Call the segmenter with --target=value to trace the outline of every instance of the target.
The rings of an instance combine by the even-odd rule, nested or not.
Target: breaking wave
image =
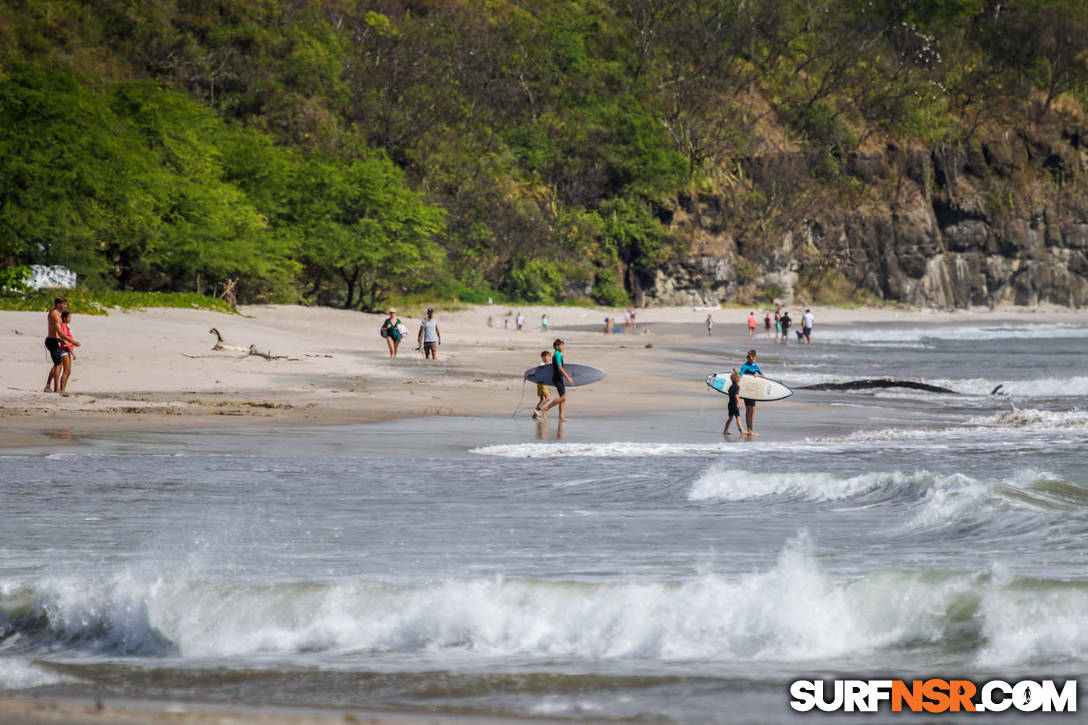
[[[981,664],[1050,662],[1079,657],[1088,647],[1088,585],[996,577],[986,573],[880,571],[841,581],[824,572],[803,535],[766,570],[733,575],[703,574],[682,582],[635,581],[608,583],[495,578],[442,581],[412,586],[366,581],[320,584],[304,582],[252,585],[154,579],[141,585],[124,575],[111,582],[70,579],[6,588],[0,597],[1,651],[7,687],[31,687],[42,682],[11,663],[40,651],[86,650],[113,655],[170,654],[186,658],[227,657],[263,654],[421,652],[440,660],[443,654],[598,660],[633,658],[666,661],[810,661],[843,655],[865,655],[892,648],[966,641]]]
[[[715,465],[706,471],[693,482],[687,498],[693,501],[742,501],[770,497],[788,501],[828,502],[851,499],[863,504],[900,504],[906,507],[902,528],[913,530],[994,521],[1005,509],[1029,511],[1059,510],[1076,511],[1088,509],[1088,488],[1048,472],[1027,469],[995,480],[982,480],[960,473],[940,475],[924,471],[906,472],[876,472],[853,476],[840,476],[823,472],[790,472],[760,473]]]

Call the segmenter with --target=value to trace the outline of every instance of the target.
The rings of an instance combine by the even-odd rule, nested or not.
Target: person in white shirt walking
[[[811,344],[811,334],[814,318],[811,310],[806,308],[806,309],[802,317],[802,332],[805,344]]]
[[[441,337],[437,319],[435,318],[433,306],[427,309],[427,316],[422,322],[419,334],[419,341],[422,346],[425,359],[429,359],[436,360],[436,347],[441,344]]]

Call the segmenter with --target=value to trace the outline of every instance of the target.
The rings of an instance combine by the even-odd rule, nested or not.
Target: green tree
[[[310,293],[322,302],[338,302],[344,308],[376,309],[388,294],[426,283],[441,262],[442,251],[432,238],[443,228],[443,210],[424,203],[420,195],[406,187],[401,172],[383,154],[374,153],[360,160],[344,161],[334,157],[313,154],[301,164],[294,181],[295,194],[290,203],[290,218],[299,226],[304,239],[300,251],[311,287]]]

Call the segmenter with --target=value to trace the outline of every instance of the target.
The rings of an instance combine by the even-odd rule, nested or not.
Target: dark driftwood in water
[[[883,388],[907,388],[921,390],[929,392],[948,394],[959,394],[952,390],[938,386],[918,382],[889,379],[866,379],[841,383],[825,383],[803,386],[799,389],[838,391]]]

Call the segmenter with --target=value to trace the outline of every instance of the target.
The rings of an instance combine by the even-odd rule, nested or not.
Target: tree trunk
[[[347,286],[347,293],[343,309],[353,309],[355,301],[355,290],[360,273],[359,266],[354,266],[350,274],[342,267],[339,271]]]

